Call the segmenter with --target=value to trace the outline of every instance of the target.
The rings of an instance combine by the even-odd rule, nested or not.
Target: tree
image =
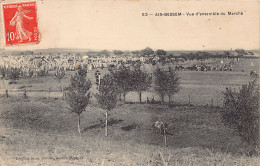
[[[38,71],[38,76],[42,76],[46,77],[48,75],[48,71],[44,69],[40,69],[42,70]]]
[[[135,50],[130,52],[135,55],[138,55],[142,52],[138,50]]]
[[[2,79],[6,78],[7,73],[7,69],[4,67],[0,67],[0,73],[2,77],[1,76]]]
[[[78,131],[81,136],[80,123],[80,116],[83,111],[86,111],[86,108],[90,102],[90,93],[89,91],[91,87],[91,82],[90,80],[86,80],[87,73],[86,70],[79,67],[78,71],[75,75],[71,77],[70,84],[68,88],[69,91],[68,96],[68,103],[70,107],[70,110],[78,115]]]
[[[1,78],[3,81],[3,86],[4,84],[4,79],[6,79],[8,71],[5,67],[0,67],[0,70]]]
[[[259,145],[259,87],[257,87],[257,83],[255,79],[255,81],[251,82],[247,85],[243,85],[241,89],[237,92],[234,90],[233,92],[231,88],[226,88],[226,91],[222,94],[224,94],[224,108],[221,114],[221,118],[223,123],[234,130],[234,132],[238,134],[241,138],[243,142],[247,143],[249,150],[249,155],[257,154],[257,150],[256,150]]]
[[[139,96],[139,100],[141,104],[142,100],[141,102],[142,95],[142,92],[145,91],[151,87],[152,79],[152,78],[149,73],[147,73],[141,70],[140,66],[136,67],[131,73],[131,75],[130,79],[131,77],[132,89],[137,92],[138,92]]]
[[[166,90],[167,88],[166,94],[168,95],[169,99],[169,104],[171,104],[171,97],[176,93],[179,91],[180,79],[181,78],[177,76],[179,75],[174,71],[172,67],[169,67],[169,70],[166,75],[167,75],[167,79]]]
[[[125,103],[125,98],[127,93],[132,90],[130,79],[131,77],[131,73],[130,69],[124,66],[120,66],[118,70],[116,69],[111,69],[110,71],[112,75],[112,76],[116,82],[117,83],[120,94],[120,96],[122,92],[123,93],[124,101]]]
[[[167,94],[169,98],[169,104],[171,103],[171,99],[172,95],[173,95],[179,91],[180,79],[181,78],[177,76],[179,75],[174,71],[172,67],[169,67],[168,71],[166,71],[162,69],[158,68],[156,69],[154,74],[155,76],[155,88],[154,88],[157,93],[161,96],[162,102],[164,102],[164,96]]]
[[[18,68],[12,68],[7,72],[9,73],[8,77],[12,80],[14,81],[20,79],[21,73],[22,73],[20,69]]]
[[[238,55],[239,56],[243,56],[247,54],[245,50],[243,49],[235,49],[235,51]]]
[[[62,68],[60,69],[58,69],[55,74],[55,76],[59,81],[60,83],[60,80],[64,78],[66,73],[64,72],[66,71]]]
[[[111,55],[110,54],[108,50],[103,50],[97,53],[99,54],[97,55],[101,56],[102,56],[102,55],[107,57]]]
[[[140,51],[140,54],[143,56],[148,56],[154,54],[154,52],[151,48],[147,47],[146,48]]]
[[[120,50],[115,50],[112,52],[116,55],[120,55],[124,54],[124,52]]]
[[[166,63],[167,53],[167,52],[162,49],[157,49],[159,50],[156,50],[155,54],[158,56],[159,60],[160,63],[161,61],[164,65]]]
[[[155,85],[154,89],[161,97],[163,104],[164,102],[164,97],[166,93],[167,95],[167,88],[166,86],[168,82],[166,81],[168,81],[167,78],[168,77],[166,72],[163,69],[157,68],[154,73],[155,77],[155,82],[154,80]]]
[[[105,136],[109,135],[108,134],[108,112],[115,108],[117,101],[117,96],[119,92],[117,83],[116,82],[112,76],[106,74],[101,80],[99,91],[99,94],[96,95],[97,97],[98,102],[100,105],[102,109],[106,110],[106,121],[105,125],[106,129],[105,132]]]
[[[162,49],[157,49],[159,50],[156,50],[155,54],[158,56],[163,55],[161,56],[166,56],[167,54],[167,52],[166,51]]]
[[[42,69],[39,71],[38,72],[38,76],[44,77],[44,83],[46,87],[46,77],[48,74],[48,69],[47,71],[44,67],[44,69]]]

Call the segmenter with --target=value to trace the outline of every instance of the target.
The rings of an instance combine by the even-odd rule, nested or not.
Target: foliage
[[[118,86],[119,92],[122,93],[123,93],[124,99],[125,102],[125,97],[127,93],[128,92],[132,90],[131,81],[130,83],[131,79],[131,73],[130,69],[124,66],[120,66],[119,69],[111,69],[110,71],[112,75],[112,76],[117,84]]]
[[[18,68],[12,68],[8,70],[8,77],[12,80],[17,80],[21,77],[22,71]]]
[[[167,52],[166,51],[162,49],[157,49],[159,50],[156,50],[155,54],[158,55],[167,55]]]
[[[78,71],[75,75],[71,77],[70,84],[68,88],[69,91],[68,96],[68,100],[67,100],[70,107],[70,110],[78,115],[78,130],[80,134],[80,115],[83,111],[87,111],[86,110],[87,105],[90,103],[90,93],[89,91],[91,87],[91,82],[90,80],[86,80],[87,73],[86,70],[79,67]]]
[[[102,108],[106,110],[106,125],[105,136],[107,136],[108,132],[107,127],[108,129],[108,111],[110,111],[116,106],[117,100],[117,96],[119,92],[116,81],[114,79],[112,76],[106,74],[102,79],[100,85],[99,90],[99,94],[96,95],[97,100],[101,107]]]
[[[176,55],[173,57],[178,58],[182,58],[186,60],[188,59],[191,60],[197,59],[198,60],[202,59],[217,58],[237,58],[237,56],[233,56],[235,55],[231,53],[233,52],[227,51],[222,52],[224,53],[218,52],[217,53],[202,51],[195,51],[197,52],[193,52],[181,53],[180,55]],[[238,57],[242,55],[238,53]]]
[[[154,74],[155,76],[155,86],[154,88],[157,93],[161,96],[162,102],[164,102],[164,96],[167,94],[169,97],[169,104],[171,101],[172,94],[173,95],[179,91],[180,79],[177,74],[173,69],[174,68],[169,67],[168,71],[166,71],[162,69],[158,68],[156,69]]]
[[[154,89],[156,92],[157,93],[161,96],[162,102],[164,102],[164,97],[166,93],[167,95],[167,89],[166,85],[168,80],[167,79],[167,74],[163,69],[157,68],[154,73],[155,77],[155,82],[154,80],[155,85]]]
[[[118,87],[116,82],[112,76],[106,74],[101,80],[99,90],[99,94],[95,95],[97,96],[98,103],[100,104],[101,108],[109,111],[113,109],[116,105],[117,101],[117,96],[119,92]]]
[[[8,72],[6,68],[2,67],[0,67],[0,73],[3,79],[6,78],[7,74],[7,72]]]
[[[103,51],[99,51],[98,54],[100,56],[106,56],[106,57],[110,56],[110,54],[108,50],[101,50]]]
[[[59,81],[60,83],[60,80],[64,78],[66,73],[64,72],[66,71],[62,68],[60,69],[58,69],[55,74],[55,76]]]
[[[130,52],[133,54],[138,55],[142,52],[141,51],[137,50],[136,50]]]
[[[141,95],[143,91],[145,91],[151,87],[152,79],[152,78],[149,73],[147,73],[141,70],[140,66],[136,67],[131,73],[131,82],[132,86],[131,84],[133,90],[139,93],[139,100],[141,104]]]
[[[243,141],[247,143],[249,148],[251,149],[250,155],[257,154],[255,150],[259,145],[259,88],[256,84],[256,80],[251,82],[247,85],[243,85],[242,88],[237,92],[234,90],[233,92],[231,88],[226,88],[226,92],[224,92],[224,109],[221,113],[222,117],[222,122],[226,125],[234,129],[235,133],[239,135]]]
[[[239,56],[242,56],[247,54],[247,52],[243,49],[235,49],[235,50]]]
[[[148,56],[154,54],[154,52],[151,48],[147,47],[146,48],[141,50],[140,53],[142,56]]]
[[[47,76],[48,74],[48,70],[43,69],[39,71],[38,72],[38,76]]]
[[[166,85],[167,89],[167,92],[166,92],[169,97],[169,102],[170,104],[171,100],[172,95],[173,95],[179,91],[180,79],[181,78],[177,76],[179,75],[174,71],[172,67],[169,67],[169,71],[167,73],[168,80]]]
[[[124,52],[120,50],[115,50],[112,52],[116,55],[120,55],[124,54]]]

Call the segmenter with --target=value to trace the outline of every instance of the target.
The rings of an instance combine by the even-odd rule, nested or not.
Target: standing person
[[[145,102],[149,103],[150,102],[148,97],[147,96],[147,101]]]
[[[24,29],[24,25],[23,20],[25,18],[31,20],[34,18],[32,17],[30,17],[24,14],[29,13],[29,11],[27,10],[23,10],[21,6],[18,6],[18,10],[15,14],[15,15],[10,22],[10,25],[15,26],[16,26],[16,34],[18,35],[17,38],[18,40],[19,38],[19,42],[23,42],[23,40],[27,40],[27,38],[30,42],[31,40],[31,38],[32,32],[28,31],[29,30]]]

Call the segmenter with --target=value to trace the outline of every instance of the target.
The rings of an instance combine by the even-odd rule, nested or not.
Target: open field
[[[36,77],[18,80],[16,84],[9,84],[9,80],[3,80],[0,84],[1,93],[0,102],[0,164],[9,166],[18,165],[88,165],[116,165],[142,165],[146,166],[167,165],[179,166],[196,165],[228,165],[258,166],[260,161],[259,157],[246,157],[246,147],[238,137],[221,123],[220,114],[222,103],[222,92],[227,87],[238,88],[254,79],[249,74],[252,69],[258,71],[259,62],[254,60],[254,66],[250,68],[251,59],[242,59],[234,65],[234,71],[178,71],[181,81],[181,89],[173,98],[175,106],[171,108],[167,105],[145,104],[134,103],[139,100],[136,92],[129,92],[125,100],[135,104],[126,104],[119,102],[116,108],[109,113],[109,120],[108,137],[105,137],[105,130],[100,124],[100,120],[104,118],[105,111],[100,109],[94,96],[97,92],[94,74],[96,70],[89,71],[87,76],[93,84],[91,102],[86,111],[82,113],[81,120],[82,137],[80,139],[77,129],[77,115],[69,111],[67,102],[61,99],[62,95],[61,89],[68,86],[74,71],[68,71],[65,78],[59,83],[52,70],[47,77]],[[164,147],[164,137],[154,132],[152,125],[157,120],[163,121],[169,124],[167,132],[167,147]],[[160,101],[159,97],[151,87],[148,91],[144,92],[142,98],[143,103],[148,97]],[[152,73],[157,66],[144,65],[143,70]],[[52,93],[42,92],[30,92],[30,90],[50,90]],[[98,69],[102,75],[108,73],[107,69]],[[5,89],[9,89],[9,97],[4,97]],[[27,90],[27,99],[23,98],[23,89]],[[22,93],[12,92],[11,89],[19,89]],[[187,106],[189,95],[192,106]],[[206,63],[221,63],[217,60]],[[210,106],[212,99],[214,107]],[[168,68],[167,64],[161,67]],[[172,156],[168,162],[168,156]],[[199,63],[190,61],[189,63]],[[189,65],[184,63],[179,65]]]
[[[14,97],[5,98],[3,96],[0,101],[1,112],[0,117],[1,128],[0,133],[1,158],[6,160],[0,162],[8,165],[163,165],[163,161],[167,160],[168,155],[172,155],[169,165],[250,165],[257,165],[260,159],[255,157],[250,158],[242,155],[244,147],[239,137],[233,135],[231,130],[224,127],[220,120],[219,112],[222,108],[214,107],[192,107],[182,106],[170,108],[163,105],[135,104],[119,104],[109,115],[109,133],[108,137],[104,137],[104,128],[99,126],[99,120],[104,117],[104,111],[98,108],[97,103],[93,102],[82,115],[82,120],[81,127],[83,131],[81,139],[78,137],[77,128],[77,119],[76,114],[69,112],[65,101],[58,99],[25,99]],[[164,147],[163,136],[153,132],[151,126],[155,120],[162,120],[169,123],[169,127],[167,137],[168,143],[168,147]],[[127,130],[122,130],[128,126],[136,126]],[[158,154],[163,153],[164,159]]]
[[[249,75],[250,71],[254,70],[259,71],[259,63],[258,59],[241,59],[233,65],[235,71],[205,71],[207,72],[199,71],[179,71],[179,75],[181,78],[181,90],[175,95],[173,99],[175,103],[182,104],[187,104],[189,96],[191,104],[196,105],[210,105],[213,99],[213,105],[218,106],[222,106],[222,91],[224,91],[226,87],[238,88],[242,86],[240,85],[246,84],[254,79]],[[70,78],[74,73],[74,71],[68,71],[64,79],[59,82],[54,75],[55,71],[51,71],[46,78],[42,77],[37,77],[24,79],[20,79],[17,84],[13,84],[9,85],[7,80],[2,80],[2,83],[0,84],[1,94],[5,94],[5,89],[10,89],[43,90],[48,90],[55,91],[50,96],[54,98],[62,96],[61,89],[68,86],[70,82]],[[202,62],[209,64],[220,64],[220,59],[208,59],[210,60],[200,61],[195,60],[193,61],[187,61],[178,64],[184,66],[201,63]],[[142,101],[146,101],[147,96],[150,100],[153,96],[156,100],[160,100],[160,98],[154,91],[152,87],[149,90],[143,93],[142,97]],[[93,85],[91,90],[93,93],[97,93],[94,74],[96,70],[89,71],[87,78],[88,77],[91,81]],[[138,102],[138,94],[134,92],[129,92],[126,97],[126,100],[130,102]],[[146,72],[152,73],[156,67],[149,64],[145,64],[143,68]],[[34,97],[38,96],[45,97],[48,95],[47,94],[34,92],[30,93],[28,91],[28,96]],[[98,69],[101,73],[101,78],[104,74],[109,73],[107,69]],[[10,95],[17,95],[17,93],[9,91]],[[166,68],[170,65],[169,65],[159,66]],[[231,60],[224,60],[225,63],[227,63]],[[255,66],[249,66],[253,62]],[[170,64],[173,68],[175,65]],[[167,96],[166,99],[167,102]]]

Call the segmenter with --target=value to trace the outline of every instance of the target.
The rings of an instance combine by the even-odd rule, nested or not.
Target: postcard
[[[72,0],[0,0],[0,149],[0,166],[67,165],[99,165],[104,166],[139,165],[148,166],[227,165],[259,165],[259,75],[260,37],[259,0],[254,0]]]

